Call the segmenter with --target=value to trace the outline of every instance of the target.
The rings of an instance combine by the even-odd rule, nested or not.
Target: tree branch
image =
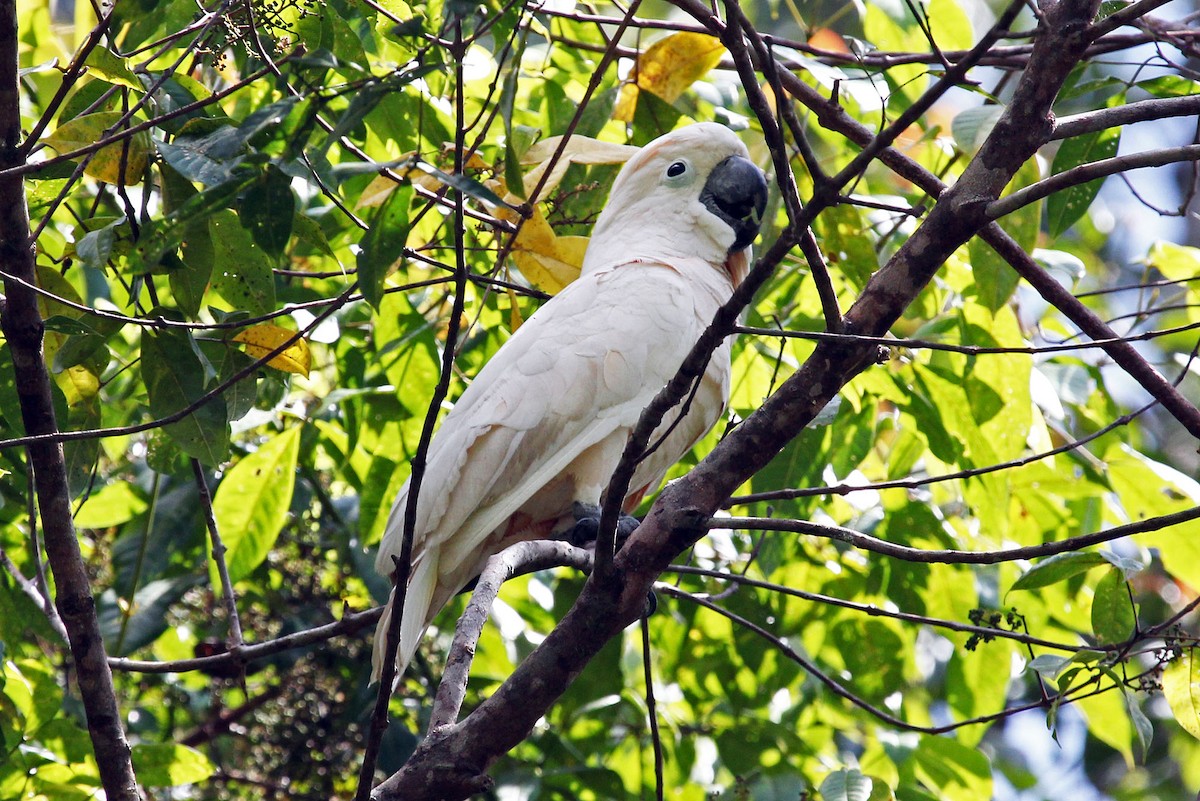
[[[73,526],[70,491],[62,447],[54,442],[32,442],[27,449],[32,464],[46,550],[57,588],[55,602],[67,632],[88,727],[104,792],[110,801],[133,801],[140,798],[106,655],[87,570]],[[20,169],[26,162],[19,150],[21,133],[18,67],[17,9],[14,0],[0,0],[0,176],[0,267],[32,284],[36,279],[35,255]],[[0,322],[13,362],[14,375],[25,431],[33,436],[58,432],[51,391],[51,380],[42,356],[43,326],[35,294],[16,282],[4,280],[6,296]]]
[[[991,218],[997,219],[1062,190],[1115,174],[1137,169],[1156,167],[1179,162],[1200,160],[1200,145],[1195,144],[1185,146],[1166,148],[1103,159],[1077,166],[1027,186],[989,204],[986,211]]]
[[[426,739],[401,770],[376,788],[376,799],[459,799],[478,788],[484,772],[493,761],[521,741],[606,641],[640,616],[646,592],[672,559],[703,535],[705,522],[736,487],[765,464],[820,411],[842,386],[875,358],[876,347],[820,345],[808,362],[690,473],[665,488],[644,521],[615,556],[608,577],[593,575],[564,619],[493,695],[463,720]],[[1066,0],[1050,8],[1031,56],[1030,68],[1019,83],[1014,100],[956,186],[945,192],[924,223],[875,277],[846,315],[849,332],[881,336],[953,251],[989,222],[984,211],[1021,165],[1042,145],[1051,128],[1049,110],[1060,85],[1089,44],[1085,33],[1096,8],[1093,2]],[[723,336],[733,321],[724,319],[725,306],[704,339]],[[750,274],[771,269],[766,257]],[[744,284],[734,296],[753,291],[757,286]],[[672,403],[665,390],[653,403]],[[711,10],[703,8],[704,22],[712,20]],[[772,248],[770,256],[783,257]]]

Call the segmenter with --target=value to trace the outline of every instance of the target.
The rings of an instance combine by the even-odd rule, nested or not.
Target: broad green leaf
[[[101,529],[119,525],[132,519],[147,509],[149,503],[126,481],[113,481],[88,497],[73,517],[77,528]]]
[[[959,0],[929,0],[925,13],[935,41],[941,50],[965,50],[970,48],[976,43],[972,24]]]
[[[156,418],[165,418],[190,407],[204,396],[208,388],[205,377],[211,366],[206,369],[189,334],[163,331],[157,334],[144,333],[142,337],[141,371],[148,395],[151,414]],[[226,404],[221,395],[208,400],[181,419],[164,427],[166,432],[185,453],[213,467],[227,458],[229,433],[226,421]]]
[[[295,483],[295,474],[302,427],[292,426],[277,434],[239,461],[225,473],[214,495],[213,507],[222,541],[227,549],[225,557],[231,580],[235,582],[249,575],[262,561],[273,546],[286,521]],[[213,565],[210,569],[215,588],[220,585]]]
[[[359,288],[365,300],[378,310],[383,295],[384,282],[391,267],[402,257],[409,232],[409,216],[408,209],[412,196],[412,188],[408,185],[397,187],[378,208],[372,217],[370,227],[361,240],[357,261]]]
[[[93,153],[84,170],[89,175],[107,183],[133,185],[142,182],[152,147],[150,136],[147,131],[141,131],[104,147]],[[106,132],[118,123],[123,115],[118,110],[85,115],[66,122],[45,138],[45,142],[62,154],[91,146],[102,140]],[[136,118],[129,125],[137,124]]]
[[[1062,173],[1075,167],[1115,156],[1119,147],[1120,128],[1111,128],[1067,139],[1060,147],[1054,159],[1051,169],[1052,174]],[[1103,184],[1103,179],[1097,179],[1083,184],[1076,185],[1053,194],[1047,200],[1047,216],[1049,230],[1052,237],[1060,236],[1085,213]]]
[[[1147,265],[1156,269],[1168,280],[1183,281],[1193,279],[1200,274],[1200,248],[1191,247],[1160,240],[1154,243],[1149,250],[1145,260]]]
[[[1122,695],[1131,721],[1133,725],[1134,737],[1134,754],[1136,762],[1144,765],[1153,736],[1153,725],[1141,708],[1137,694],[1122,689]]]
[[[1100,553],[1088,551],[1071,551],[1046,558],[1029,569],[1013,584],[1011,590],[1028,590],[1048,586],[1068,579],[1099,565],[1107,564],[1107,560]]]
[[[1015,270],[979,237],[973,237],[968,244],[972,270],[980,302],[993,313],[1007,303],[1015,291],[1019,278]],[[1027,205],[1004,217],[1000,222],[1005,231],[1019,243],[1026,252],[1032,252],[1038,241],[1042,210],[1042,200]],[[1001,195],[1008,195],[1035,182],[1041,177],[1037,159],[1029,159],[1019,170]]]
[[[1133,633],[1136,621],[1135,613],[1123,573],[1120,569],[1113,567],[1107,570],[1095,587],[1091,612],[1092,627],[1095,635],[1101,643],[1118,643],[1123,641]]]
[[[1162,673],[1162,690],[1173,715],[1182,728],[1196,738],[1200,740],[1200,659],[1195,648],[1184,648],[1178,658],[1169,663]]]
[[[212,288],[234,309],[245,310],[254,315],[265,315],[275,310],[275,281],[272,269],[272,260],[253,240],[252,236],[239,222],[234,212],[226,210],[218,213],[210,219],[209,228],[213,249]]]
[[[914,754],[914,771],[917,777],[943,801],[987,801],[991,798],[992,784],[992,771],[988,758],[979,750],[965,746],[950,737],[925,735],[921,737],[920,742]]]
[[[254,242],[269,256],[277,258],[283,254],[291,236],[296,204],[291,187],[291,179],[272,164],[268,166],[263,175],[244,192],[239,202],[239,221],[251,232]]]
[[[818,789],[822,801],[868,801],[872,794],[873,782],[871,778],[856,770],[837,770],[827,776],[821,783]]]
[[[215,768],[204,754],[190,747],[174,743],[139,743],[132,747],[132,761],[140,783],[153,787],[172,787],[203,782],[214,774]]]

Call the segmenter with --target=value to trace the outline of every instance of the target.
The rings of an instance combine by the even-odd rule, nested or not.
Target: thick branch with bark
[[[610,572],[593,576],[566,617],[499,690],[462,721],[446,727],[424,741],[403,769],[375,790],[377,799],[462,799],[486,783],[484,773],[494,760],[521,741],[605,642],[638,617],[652,583],[671,561],[704,534],[706,520],[740,484],[760,469],[810,422],[852,377],[875,361],[878,347],[867,343],[824,342],[792,377],[688,475],[666,488],[639,529],[616,555]],[[1047,6],[1029,64],[1011,104],[956,186],[944,192],[925,222],[874,277],[846,315],[847,333],[882,336],[955,250],[990,224],[986,209],[1020,167],[1053,133],[1050,107],[1064,79],[1089,46],[1088,27],[1097,6],[1091,0],[1070,0]],[[716,22],[707,6],[679,3],[706,25]]]
[[[88,726],[103,786],[109,800],[129,801],[140,798],[119,711],[87,571],[74,530],[66,466],[61,444],[37,441],[28,446],[28,456],[33,475],[47,556],[56,584],[55,604],[67,631]],[[20,282],[5,280],[5,299],[0,310],[0,324],[13,361],[14,375],[25,431],[32,435],[57,433],[50,378],[42,353],[43,327],[35,293]],[[17,9],[14,0],[0,0],[0,172],[22,165],[18,70]],[[0,268],[30,284],[35,281],[35,257],[22,179],[18,172],[0,177]]]

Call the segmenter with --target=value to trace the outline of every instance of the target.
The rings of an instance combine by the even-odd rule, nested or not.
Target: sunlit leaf
[[[515,263],[527,280],[540,290],[553,294],[559,291],[579,275],[587,245],[587,238],[574,236],[557,236],[536,206],[532,217],[524,221],[513,245],[512,254]]]
[[[718,39],[710,35],[685,31],[671,34],[656,42],[638,56],[631,81],[623,86],[612,118],[626,122],[632,121],[640,90],[648,91],[669,103],[674,102],[684,91],[718,64],[726,52]]]
[[[302,427],[292,426],[275,435],[239,461],[225,473],[214,494],[213,505],[219,532],[226,549],[225,558],[231,581],[235,582],[249,575],[262,561],[273,546],[287,519],[295,482],[295,474]],[[221,586],[213,565],[210,570],[214,588]]]
[[[237,333],[232,339],[245,345],[247,354],[256,359],[264,358],[273,351],[292,340],[284,350],[270,358],[266,365],[287,372],[307,376],[311,367],[311,352],[305,339],[297,337],[297,332],[274,324],[260,323]]]
[[[1163,694],[1167,700],[1172,713],[1182,728],[1196,738],[1200,740],[1200,661],[1195,648],[1186,648],[1164,670],[1162,676]]]
[[[140,782],[150,787],[171,787],[201,783],[213,775],[215,768],[204,754],[188,746],[175,743],[137,743],[132,748],[132,761]]]

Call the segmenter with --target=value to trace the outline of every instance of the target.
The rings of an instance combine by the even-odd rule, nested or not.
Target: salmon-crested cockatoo
[[[749,159],[747,149],[728,128],[701,122],[664,135],[639,150],[620,171],[588,244],[580,276],[530,316],[475,377],[447,415],[431,443],[416,509],[411,576],[403,608],[396,676],[402,675],[432,617],[481,571],[487,559],[517,541],[558,537],[578,524],[578,510],[598,504],[641,412],[679,369],[686,355],[745,275],[768,193],[764,175]],[[622,508],[628,513],[661,482],[667,470],[722,417],[728,398],[731,355],[726,341],[714,353],[682,420],[679,406],[667,415],[650,441],[658,446],[639,463]],[[401,551],[408,484],[395,498],[375,564],[381,574],[390,575]],[[382,617],[374,641],[374,676],[381,674],[389,616]]]

